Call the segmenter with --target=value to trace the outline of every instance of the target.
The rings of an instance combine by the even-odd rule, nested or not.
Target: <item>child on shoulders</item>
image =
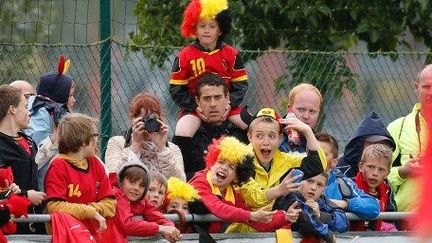
[[[201,109],[197,104],[195,100],[197,95],[196,92],[197,81],[201,75],[207,72],[216,73],[224,79],[229,91],[230,99],[230,104],[226,107],[224,118],[226,117],[238,127],[244,130],[248,127],[240,117],[240,105],[248,88],[246,71],[238,50],[228,45],[223,42],[224,37],[230,32],[232,17],[228,7],[228,0],[222,0],[206,1],[204,0],[192,0],[184,11],[184,19],[181,27],[182,35],[187,38],[196,38],[195,42],[183,48],[178,54],[175,59],[172,70],[170,84],[170,93],[175,103],[181,107],[180,118],[176,127],[175,135],[183,137],[193,137],[201,125],[201,120],[205,122],[209,118],[204,116]]]

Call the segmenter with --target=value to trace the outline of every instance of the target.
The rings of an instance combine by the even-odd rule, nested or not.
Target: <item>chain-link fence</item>
[[[143,91],[155,94],[164,106],[167,121],[171,127],[171,134],[175,125],[178,109],[168,93],[170,71],[173,59],[179,48],[175,47],[135,47],[127,46],[131,32],[137,31],[138,20],[133,13],[137,0],[123,0],[97,1],[85,0],[75,1],[53,0],[12,0],[0,2],[0,44],[0,75],[0,84],[6,84],[18,79],[28,80],[35,86],[39,78],[44,72],[56,70],[58,57],[62,54],[73,61],[69,73],[74,79],[77,86],[75,111],[85,113],[102,119],[101,131],[104,143],[108,137],[120,134],[130,125],[127,114],[129,101],[137,94]],[[243,102],[252,113],[264,106],[272,106],[284,113],[287,100],[287,95],[292,86],[300,81],[313,81],[323,93],[325,100],[320,128],[336,136],[342,147],[346,144],[354,130],[365,115],[372,110],[381,115],[386,123],[409,112],[416,100],[413,84],[417,74],[423,67],[427,58],[431,53],[419,52],[380,53],[346,52],[317,52],[278,50],[265,51],[241,50],[249,76],[249,89]],[[340,63],[347,67],[348,73],[338,69]],[[103,66],[100,55],[111,58],[103,60]],[[47,44],[16,44],[34,42]],[[105,27],[105,35],[98,32]]]
[[[5,84],[17,79],[27,80],[36,85],[38,79],[44,72],[56,70],[58,56],[62,53],[73,61],[69,71],[77,86],[75,111],[85,113],[95,117],[104,117],[107,113],[106,107],[111,106],[112,133],[107,132],[102,126],[101,131],[105,137],[121,134],[130,124],[127,116],[129,101],[140,92],[148,92],[157,96],[163,105],[166,115],[166,119],[172,130],[175,126],[178,107],[173,103],[168,91],[170,71],[174,56],[178,52],[178,48],[168,47],[139,47],[136,52],[124,45],[115,41],[107,41],[90,45],[32,45],[0,44],[0,83]],[[409,112],[416,100],[413,84],[417,74],[423,68],[427,53],[398,53],[398,59],[390,58],[396,53],[339,53],[296,51],[280,51],[241,51],[244,59],[249,60],[251,56],[259,55],[258,59],[247,61],[246,66],[249,77],[249,88],[243,103],[249,106],[250,112],[256,112],[260,107],[267,106],[276,107],[280,112],[284,112],[292,75],[288,65],[299,56],[306,60],[326,59],[330,57],[342,57],[354,74],[355,88],[354,92],[344,87],[339,95],[330,90],[324,94],[325,102],[323,109],[326,118],[322,123],[322,129],[336,136],[343,147],[363,117],[370,111],[376,111],[386,123]],[[108,70],[100,65],[100,54],[102,43],[111,43],[111,104],[100,107],[101,70]],[[163,54],[168,54],[168,58],[161,61],[159,66],[154,66],[143,53],[152,53],[153,61]],[[284,78],[285,88],[276,91],[275,81],[280,82],[280,77]],[[326,73],[326,65],[324,61],[321,66],[322,70],[309,70],[319,73]]]

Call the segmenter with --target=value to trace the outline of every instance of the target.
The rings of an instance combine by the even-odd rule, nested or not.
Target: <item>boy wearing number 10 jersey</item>
[[[232,19],[227,0],[215,0],[211,1],[199,0],[191,0],[184,13],[184,19],[181,27],[182,35],[187,38],[195,38],[195,41],[181,50],[176,57],[173,64],[170,82],[170,93],[175,103],[180,106],[180,117],[176,127],[175,135],[179,137],[188,138],[192,138],[201,125],[201,121],[205,122],[210,118],[204,116],[200,107],[196,102],[197,96],[196,92],[198,79],[205,73],[214,73],[222,77],[224,80],[229,92],[230,102],[225,109],[224,120],[226,118],[239,128],[246,130],[247,126],[240,117],[240,105],[244,97],[248,87],[247,82],[248,77],[242,60],[238,51],[233,47],[223,42],[224,37],[230,32]]]

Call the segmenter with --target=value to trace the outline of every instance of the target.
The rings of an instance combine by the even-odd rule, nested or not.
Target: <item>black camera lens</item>
[[[143,121],[145,125],[145,130],[149,132],[159,132],[161,128],[161,124],[160,123],[155,115],[150,115],[143,118]]]

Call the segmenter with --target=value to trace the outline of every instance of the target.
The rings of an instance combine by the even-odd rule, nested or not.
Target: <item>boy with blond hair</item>
[[[354,180],[358,187],[379,201],[379,208],[381,212],[393,212],[397,211],[391,188],[388,183],[387,176],[389,175],[392,161],[392,155],[393,151],[387,145],[381,144],[371,144],[363,152],[361,160],[359,164],[359,171]],[[398,231],[394,223],[395,222],[386,222],[382,220],[377,220],[373,221],[358,221],[352,224],[351,230],[363,231],[367,230],[380,231]]]
[[[73,113],[65,116],[58,125],[58,143],[59,155],[54,157],[48,169],[45,180],[45,189],[47,196],[47,209],[48,213],[61,212],[68,214],[82,221],[93,236],[96,231],[106,229],[106,221],[105,217],[113,217],[116,209],[116,200],[102,162],[96,155],[97,149],[98,132],[95,119],[86,115],[78,113]]]
[[[147,199],[157,208],[162,212],[163,211],[166,198],[167,190],[168,185],[166,177],[161,173],[156,171],[153,171],[151,180],[148,188],[148,192],[146,196]]]
[[[326,132],[320,132],[316,134],[317,139],[326,153],[329,166],[329,175],[324,195],[334,203],[344,210],[352,213],[364,219],[372,219],[379,215],[379,205],[375,199],[358,188],[355,183],[336,168],[339,150],[337,142],[335,138]]]

